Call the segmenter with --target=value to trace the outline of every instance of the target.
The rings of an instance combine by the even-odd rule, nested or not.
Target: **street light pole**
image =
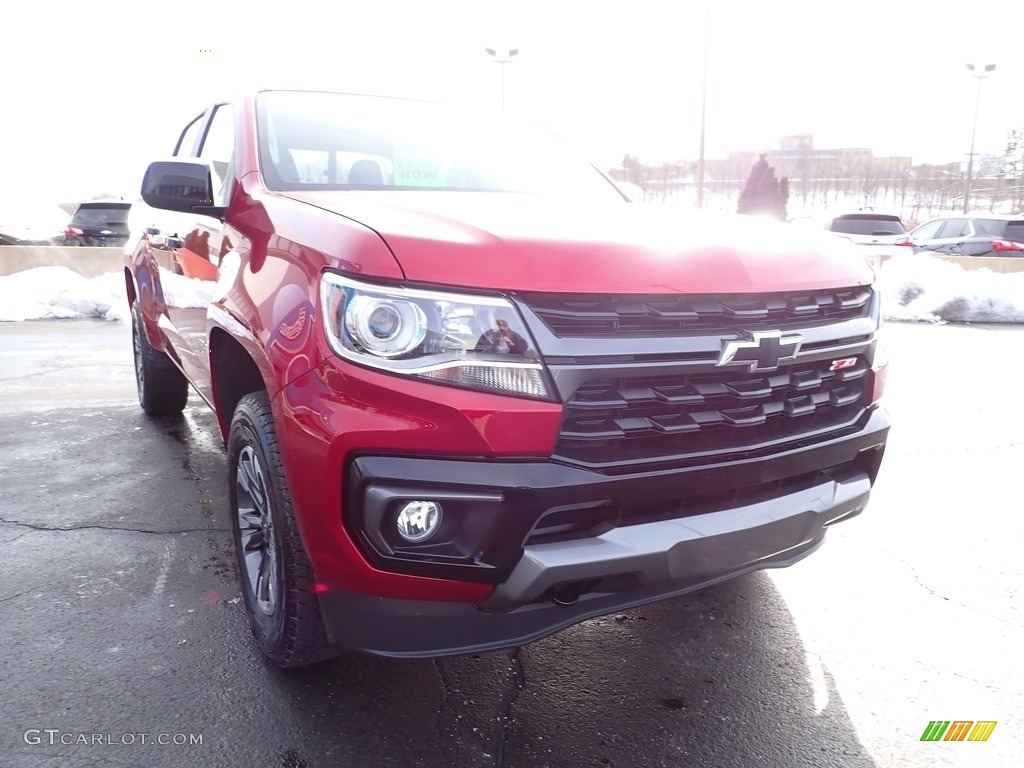
[[[703,208],[704,200],[705,150],[706,102],[707,90],[709,35],[711,5],[710,0],[707,0],[704,29],[704,41],[701,101],[700,134],[698,160],[696,172],[696,208]]]
[[[969,213],[972,188],[973,163],[978,115],[979,111],[982,80],[996,69],[996,64],[986,64],[982,70],[976,71],[975,65],[969,63],[965,66],[977,80],[976,102],[973,122],[971,143],[966,176],[963,209],[964,214]]]
[[[501,65],[501,102],[502,110],[505,111],[505,65],[511,63],[513,57],[519,54],[519,49],[508,49],[506,55],[502,57],[498,57],[498,50],[491,48],[484,48],[485,52],[492,57],[494,63]]]

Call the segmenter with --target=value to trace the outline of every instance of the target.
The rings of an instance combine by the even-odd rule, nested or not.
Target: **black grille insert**
[[[525,294],[522,299],[557,337],[595,337],[637,334],[648,335],[677,334],[681,331],[729,329],[739,323],[748,331],[767,329],[775,330],[816,323],[827,323],[869,316],[872,291],[865,286],[835,290],[748,295],[659,295],[655,296],[556,294]]]
[[[863,414],[869,402],[869,363],[860,355],[854,366],[833,372],[831,359],[792,365],[772,372],[748,373],[729,368],[713,372],[642,378],[629,377],[592,380],[582,385],[567,403],[555,455],[567,461],[606,471],[668,460],[702,463],[722,456],[756,452],[853,426]]]

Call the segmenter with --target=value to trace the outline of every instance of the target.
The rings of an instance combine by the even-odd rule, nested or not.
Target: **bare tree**
[[[1010,131],[1008,135],[1007,145],[1003,158],[1003,169],[1002,176],[1007,185],[1013,211],[1024,213],[1024,170],[1024,127]]]

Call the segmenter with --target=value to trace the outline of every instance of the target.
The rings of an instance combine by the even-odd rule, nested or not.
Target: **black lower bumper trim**
[[[524,547],[545,530],[556,535],[565,517],[570,537],[590,535],[579,524],[591,514],[602,526],[630,526],[655,519],[690,517],[754,502],[756,493],[765,498],[782,496],[849,471],[863,471],[873,483],[882,456],[890,421],[885,411],[875,408],[867,414],[858,432],[794,448],[767,457],[732,460],[718,464],[611,476],[553,461],[471,460],[373,455],[356,457],[350,464],[346,486],[345,523],[375,566],[387,571],[497,585],[505,581],[522,558]],[[437,537],[439,543],[405,547],[391,535],[389,511],[371,505],[372,498],[429,498],[431,491],[472,496],[469,502],[444,502],[449,529]]]
[[[805,557],[821,545],[824,533],[822,529],[816,537],[783,555],[731,572],[668,585],[660,584],[621,594],[596,594],[584,597],[569,605],[560,605],[553,602],[533,603],[505,613],[489,613],[469,604],[390,599],[339,591],[318,595],[327,635],[331,642],[345,648],[391,658],[434,658],[500,650],[529,644],[582,621],[688,593],[760,569],[787,566]]]

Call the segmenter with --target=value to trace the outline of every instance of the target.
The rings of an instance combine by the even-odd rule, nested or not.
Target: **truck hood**
[[[809,290],[870,284],[873,271],[848,243],[824,232],[808,231],[767,219],[625,203],[575,205],[537,195],[504,193],[393,191],[359,192],[281,192],[285,196],[351,219],[373,229],[389,246],[408,280],[421,283],[512,291],[603,293],[738,293]]]

